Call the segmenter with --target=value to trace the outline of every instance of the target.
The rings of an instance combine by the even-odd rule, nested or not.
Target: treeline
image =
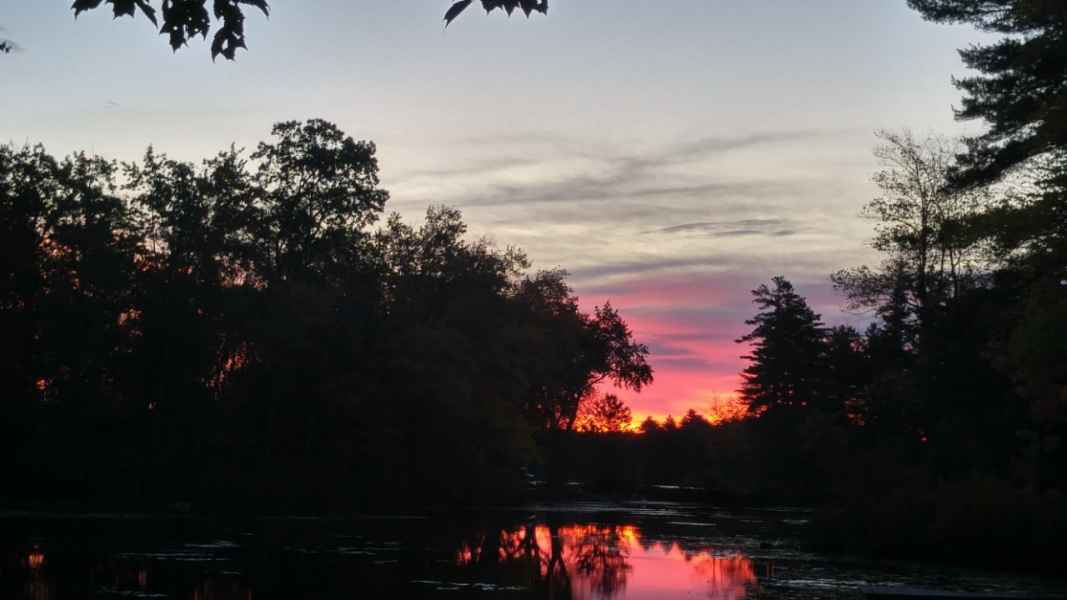
[[[561,270],[532,273],[522,252],[468,239],[458,210],[430,207],[421,226],[406,225],[396,214],[377,224],[389,195],[380,187],[375,145],[355,141],[326,121],[278,123],[271,138],[248,154],[234,147],[198,164],[176,161],[149,149],[140,163],[121,164],[80,153],[58,161],[40,147],[0,146],[0,396],[0,455],[4,469],[0,498],[6,505],[159,508],[172,504],[202,509],[351,511],[377,507],[502,501],[525,489],[530,467],[558,480],[554,445],[602,381],[637,390],[652,380],[646,351],[610,304],[583,313]]]
[[[831,278],[849,306],[869,316],[863,332],[848,326],[828,327],[784,276],[752,291],[757,314],[747,322],[752,331],[738,340],[749,348],[740,396],[751,418],[714,427],[692,411],[680,423],[645,421],[642,435],[584,439],[586,456],[625,458],[582,462],[585,478],[606,490],[647,493],[653,483],[697,487],[695,496],[718,502],[808,503],[822,508],[810,529],[818,546],[831,549],[1013,566],[1058,568],[1067,544],[1067,275],[1062,232],[1049,233],[1057,224],[1026,218],[1034,203],[1044,201],[1031,177],[1048,172],[1023,173],[997,187],[954,189],[950,184],[960,146],[950,140],[885,133],[876,152],[884,167],[873,178],[883,193],[863,211],[877,223],[873,245],[884,257],[882,264],[839,270]]]

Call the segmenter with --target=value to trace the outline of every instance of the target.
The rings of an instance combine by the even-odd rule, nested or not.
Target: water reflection
[[[399,519],[267,519],[230,522],[199,519],[1,520],[0,529],[0,598],[18,600],[165,598],[173,600],[329,600],[340,598],[539,598],[591,600],[692,598],[790,600],[855,599],[864,587],[902,585],[940,590],[1003,590],[1008,596],[1029,590],[1032,596],[1066,597],[1067,582],[1053,584],[970,572],[949,573],[941,566],[867,564],[853,561],[833,561],[795,549],[788,536],[795,526],[790,514],[734,513],[676,505],[649,508],[644,504],[629,511],[610,510],[618,505],[594,505],[592,510],[502,512],[451,518]]]
[[[45,554],[39,550],[36,546],[27,553],[25,562],[28,569],[32,571],[36,571],[43,567],[45,559]]]
[[[601,599],[653,597],[658,594],[698,592],[717,600],[741,600],[757,579],[752,560],[739,554],[718,555],[712,549],[686,550],[674,542],[644,539],[638,527],[631,525],[574,524],[570,525],[530,524],[517,528],[488,533],[464,542],[456,554],[456,566],[470,570],[524,573],[526,587],[550,598]]]
[[[22,600],[62,600],[68,598],[176,598],[184,600],[253,600],[252,588],[236,573],[214,572],[203,569],[204,564],[197,560],[187,561],[188,556],[177,553],[161,553],[153,560],[125,553],[111,553],[79,545],[58,552],[36,545],[28,547],[21,544],[6,550],[0,544],[0,598]],[[166,560],[176,556],[176,561]]]
[[[8,569],[0,569],[0,596],[29,600],[61,600],[67,598],[171,598],[181,600],[267,600],[275,598],[394,597],[399,596],[436,597],[458,591],[471,593],[502,592],[502,597],[581,599],[661,598],[694,594],[719,600],[741,600],[757,581],[751,560],[738,553],[718,553],[691,535],[664,535],[661,529],[643,530],[635,525],[548,520],[509,525],[451,526],[396,528],[394,524],[377,530],[299,532],[299,540],[255,536],[240,544],[199,539],[168,542],[162,534],[156,544],[136,545],[125,537],[82,540],[71,548],[51,544],[10,546]]]
[[[23,588],[24,596],[29,600],[50,600],[52,593],[53,584],[44,576],[43,569],[45,562],[45,555],[36,545],[25,553],[25,558],[23,562],[30,575]]]

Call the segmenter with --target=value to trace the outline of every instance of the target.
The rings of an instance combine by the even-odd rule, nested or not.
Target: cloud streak
[[[775,237],[785,237],[797,234],[800,230],[793,221],[784,219],[775,218],[771,219],[745,219],[730,221],[704,222],[697,222],[687,223],[661,228],[647,232],[649,234],[700,234],[715,237],[727,237],[757,235],[763,235]]]
[[[672,173],[678,167],[704,162],[719,156],[757,147],[815,139],[829,134],[822,131],[781,131],[734,137],[707,137],[692,141],[682,141],[641,152],[620,153],[617,149],[591,151],[589,147],[568,140],[540,134],[529,138],[540,150],[524,156],[512,156],[513,149],[505,157],[476,160],[455,168],[421,170],[400,175],[393,184],[402,188],[426,189],[425,193],[439,194],[441,186],[458,180],[467,191],[450,202],[460,207],[522,205],[561,202],[565,203],[667,197],[677,200],[718,198],[757,199],[794,193],[806,184],[801,180],[786,180],[771,177],[747,178],[717,174],[711,180],[691,181],[693,174]],[[506,136],[495,140],[482,138],[476,142],[490,148],[523,143],[523,136]],[[670,174],[669,182],[662,181]]]

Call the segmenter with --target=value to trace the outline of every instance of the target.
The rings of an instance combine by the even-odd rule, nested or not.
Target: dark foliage
[[[1062,363],[1062,355],[1044,355],[1063,326],[1044,320],[1048,335],[1028,332],[1047,342],[1026,344],[1037,366],[1020,368],[1010,359],[1012,330],[1021,314],[1035,309],[1008,273],[999,273],[990,285],[967,291],[929,312],[921,338],[901,320],[900,294],[892,294],[879,307],[878,318],[863,335],[850,327],[825,328],[783,277],[754,291],[760,313],[748,322],[756,327],[744,340],[754,345],[743,391],[753,417],[712,425],[692,410],[679,421],[645,419],[637,433],[579,434],[566,441],[572,457],[567,477],[584,482],[586,493],[634,494],[722,503],[809,503],[818,507],[808,541],[825,550],[1059,572],[1067,525],[1063,519],[1065,479],[1065,386],[1030,374]],[[1014,548],[1010,558],[995,551],[1006,546]],[[1047,298],[1042,310],[1057,310]]]
[[[745,356],[751,363],[742,373],[743,383],[741,393],[752,414],[762,414],[766,412],[804,408],[819,402],[824,387],[826,362],[824,343],[826,333],[820,318],[795,291],[791,283],[781,276],[773,278],[773,289],[762,285],[752,292],[754,301],[761,311],[753,318],[745,322],[755,328],[736,341],[752,345],[751,354]]]
[[[1067,83],[1067,5],[1056,0],[908,0],[909,5],[928,19],[938,22],[972,24],[981,30],[1008,35],[999,41],[960,50],[960,55],[967,66],[978,71],[980,75],[956,80],[956,86],[964,92],[962,108],[956,113],[959,119],[983,119],[991,126],[987,132],[971,140],[970,152],[963,156],[963,183],[987,183],[998,179],[1010,169],[1034,157],[1050,154],[1063,166],[1067,144],[1067,98],[1064,87]],[[1061,170],[1055,177],[1060,188],[1067,184]]]
[[[547,15],[548,7],[548,0],[480,0],[481,5],[487,13],[497,9],[505,11],[510,17],[516,9],[521,10],[528,18],[534,11]],[[458,0],[446,12],[444,18],[446,26],[459,16],[472,4],[474,0]]]
[[[391,216],[373,230],[388,196],[379,186],[375,145],[353,140],[325,120],[279,123],[250,156],[231,148],[197,165],[176,161],[150,149],[139,163],[120,165],[80,153],[59,161],[39,147],[0,146],[0,325],[6,334],[0,359],[5,401],[0,409],[0,442],[8,484],[2,492],[4,502],[152,507],[181,501],[207,508],[262,510],[351,510],[388,504],[477,503],[505,500],[524,490],[524,471],[559,455],[552,432],[569,431],[601,380],[637,389],[652,380],[646,352],[610,304],[584,314],[560,271],[524,276],[527,263],[522,253],[468,240],[459,211],[433,206],[417,228]]]
[[[989,126],[983,134],[968,140],[969,150],[960,156],[960,166],[951,182],[956,188],[993,183],[1022,172],[1034,182],[1036,190],[1007,196],[999,208],[977,223],[1005,255],[1014,254],[1015,267],[1037,287],[1054,290],[1067,275],[1067,169],[1067,4],[1054,0],[909,0],[909,4],[930,21],[974,24],[978,29],[1006,36],[996,42],[960,49],[961,58],[979,74],[955,81],[964,96],[957,118],[982,120]]]
[[[213,60],[220,55],[229,60],[234,60],[238,49],[247,49],[245,30],[246,8],[258,9],[266,18],[271,14],[268,0],[210,0],[210,10],[208,0],[163,0],[158,11],[150,0],[74,0],[72,8],[76,17],[83,12],[109,5],[114,18],[140,14],[158,27],[161,35],[167,36],[171,48],[176,51],[198,36],[205,39],[212,33],[211,54]],[[520,9],[528,18],[534,12],[548,14],[548,0],[479,0],[486,13],[500,8],[509,15]],[[472,4],[473,0],[462,0],[450,6],[444,16],[446,26],[452,22]],[[0,53],[10,52],[14,47],[12,42],[0,39]]]
[[[230,60],[234,59],[238,48],[246,48],[244,26],[246,6],[259,9],[265,16],[269,16],[269,6],[266,0],[212,0],[210,12],[207,0],[164,0],[160,9],[162,20],[157,17],[157,11],[148,0],[75,0],[72,6],[76,16],[85,11],[99,8],[103,4],[109,4],[115,18],[126,16],[134,17],[139,12],[160,29],[160,33],[167,36],[172,49],[176,50],[187,44],[190,39],[199,36],[206,39],[212,28],[214,18],[216,28],[211,45],[212,59],[220,55]]]

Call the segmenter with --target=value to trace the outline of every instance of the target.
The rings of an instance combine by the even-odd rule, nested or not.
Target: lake
[[[56,600],[90,598],[170,598],[183,600],[326,599],[363,597],[618,599],[712,598],[717,600],[768,599],[860,598],[867,586],[908,586],[934,590],[1059,595],[1067,589],[1065,581],[903,562],[880,562],[825,556],[802,551],[799,539],[809,525],[807,512],[789,507],[736,510],[672,502],[547,504],[444,517],[389,516],[343,519],[286,517],[221,521],[201,518],[118,515],[0,514],[0,597],[24,600]]]

